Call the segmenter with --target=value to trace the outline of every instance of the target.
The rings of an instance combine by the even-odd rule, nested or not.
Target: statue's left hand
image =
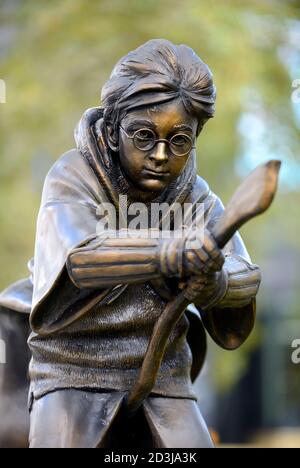
[[[211,276],[216,272],[221,271],[225,261],[225,257],[222,251],[218,246],[211,232],[210,233],[206,228],[203,236],[199,235],[197,231],[193,230],[188,234],[186,239],[183,258],[184,272],[187,277],[207,275]]]
[[[185,295],[190,301],[195,303],[198,307],[204,307],[208,304],[214,301],[215,298],[219,297],[220,293],[224,286],[224,271],[219,271],[214,273],[191,276],[187,283],[180,283],[180,289],[185,289]]]

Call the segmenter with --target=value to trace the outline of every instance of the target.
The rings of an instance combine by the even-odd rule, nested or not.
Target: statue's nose
[[[157,143],[152,152],[152,155],[151,155],[154,160],[160,163],[165,162],[168,160],[168,154],[167,149],[168,151],[167,143],[162,141]]]

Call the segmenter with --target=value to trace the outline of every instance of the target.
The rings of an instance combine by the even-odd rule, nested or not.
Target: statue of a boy
[[[117,64],[102,91],[102,107],[90,109],[84,114],[76,130],[76,148],[63,155],[54,165],[46,179],[38,221],[33,273],[33,294],[30,321],[32,332],[28,343],[31,351],[30,376],[31,447],[208,447],[212,445],[208,431],[199,411],[192,383],[201,368],[205,351],[205,329],[217,344],[226,349],[234,349],[240,346],[252,331],[255,315],[255,298],[260,280],[260,271],[251,261],[240,237],[237,233],[223,250],[219,249],[211,233],[212,227],[223,211],[222,203],[196,171],[195,143],[205,123],[214,114],[215,90],[210,70],[190,48],[183,45],[177,46],[165,40],[151,40],[122,58]],[[153,391],[135,415],[128,417],[126,410],[126,396],[137,379],[154,325],[167,304],[192,277],[194,282],[194,303],[200,313],[187,311],[176,326],[169,339],[166,352]],[[130,205],[137,202],[147,207],[164,203],[171,208],[190,204],[195,210],[181,237],[171,236],[175,226],[171,216],[170,236],[128,235],[125,216],[130,217]],[[196,230],[192,229],[198,206],[204,216],[205,229],[202,246],[192,247]],[[107,226],[110,214],[103,218],[103,206],[113,206],[118,214],[116,226]],[[18,311],[12,287],[10,292],[11,308]],[[157,218],[154,228],[162,230],[162,220]],[[31,283],[25,282],[22,287],[28,292]],[[128,205],[120,206],[120,194]],[[205,288],[200,288],[205,278]]]

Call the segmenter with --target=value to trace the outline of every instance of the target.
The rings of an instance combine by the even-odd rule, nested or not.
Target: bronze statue
[[[196,171],[195,143],[205,124],[214,115],[215,91],[211,71],[190,48],[184,45],[177,46],[165,40],[152,40],[121,58],[102,90],[102,106],[85,112],[75,132],[76,148],[64,154],[50,170],[45,183],[38,220],[34,261],[31,265],[32,277],[5,292],[0,299],[2,307],[17,312],[26,301],[32,332],[28,341],[31,352],[29,406],[31,416],[30,447],[212,447],[212,441],[198,408],[192,382],[200,372],[206,349],[205,329],[219,346],[230,350],[238,348],[250,334],[255,321],[255,298],[260,282],[260,269],[252,263],[237,230],[245,221],[268,208],[276,189],[278,165],[275,161],[259,169],[243,187],[225,212],[222,203]],[[181,207],[188,207],[188,215],[177,222]],[[194,303],[197,309],[188,310],[189,303]],[[202,237],[199,231],[199,218],[203,227]],[[139,210],[141,216],[137,224],[135,216]],[[153,206],[160,209],[153,214]]]

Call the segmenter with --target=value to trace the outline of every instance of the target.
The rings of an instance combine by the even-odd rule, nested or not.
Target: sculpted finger
[[[219,252],[215,259],[214,260],[216,264],[219,268],[220,269],[222,268],[225,262],[225,256],[222,251],[223,250],[219,250]]]
[[[205,236],[205,244],[204,246],[206,250],[206,252],[209,256],[211,261],[209,263],[207,267],[213,271],[218,271],[223,268],[222,267],[224,263],[225,259],[225,257],[222,251],[217,245],[213,237],[209,234],[210,235]]]
[[[209,260],[210,256],[202,247],[201,249],[197,249],[194,251],[197,256],[202,263],[203,264],[204,264]]]
[[[211,270],[215,272],[220,271],[221,271],[225,261],[225,258],[222,252],[218,257],[212,260],[211,269]]]
[[[215,240],[211,234],[210,235],[209,231],[205,230],[205,233],[203,241],[203,247],[208,254],[209,256],[213,257],[214,255],[214,253],[212,253],[216,250],[219,250]]]
[[[208,273],[213,272],[215,271],[214,266],[215,268],[214,261],[214,260],[210,258],[205,264],[203,268],[203,272],[206,274],[210,274]]]
[[[193,251],[188,251],[186,255],[186,257],[188,261],[188,270],[191,271],[195,271],[195,273],[201,272],[203,268],[203,264]]]

